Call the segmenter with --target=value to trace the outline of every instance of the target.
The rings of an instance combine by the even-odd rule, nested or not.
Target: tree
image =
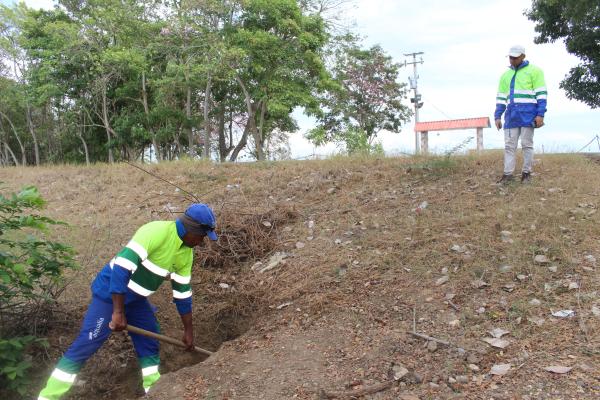
[[[333,51],[333,65],[332,69],[333,83],[321,98],[324,111],[316,113],[319,125],[307,134],[307,138],[318,145],[330,142],[344,143],[348,152],[352,152],[370,149],[378,133],[384,129],[396,133],[400,132],[402,124],[410,118],[411,113],[408,107],[402,104],[402,100],[406,98],[406,84],[397,83],[400,65],[393,62],[392,58],[386,54],[380,46],[374,46],[369,49],[362,49],[358,46],[356,38],[349,36],[340,39],[339,44]]]
[[[535,30],[539,34],[535,39],[535,43],[549,43],[563,38],[568,52],[573,54],[580,58],[582,62],[577,66],[573,67],[559,86],[566,91],[567,97],[581,101],[593,108],[600,107],[600,3],[596,0],[533,0],[531,9],[526,11],[525,15],[532,21],[536,23]]]
[[[295,107],[314,107],[316,102],[313,95],[316,88],[327,75],[321,55],[328,38],[323,20],[318,14],[304,15],[297,2],[293,0],[249,0],[240,2],[244,6],[237,24],[226,30],[230,47],[230,63],[233,77],[242,92],[248,118],[243,140],[249,135],[254,143],[254,154],[257,160],[266,160],[266,146],[269,136],[275,127],[285,125],[289,127],[291,113]]]

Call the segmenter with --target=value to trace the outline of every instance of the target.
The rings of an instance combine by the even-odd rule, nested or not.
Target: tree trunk
[[[86,165],[89,166],[90,164],[88,147],[86,142],[84,138],[85,130],[85,115],[84,118],[84,123],[82,127],[81,125],[77,131],[77,134],[82,143],[84,150],[86,162]]]
[[[232,148],[232,142],[230,141],[228,145],[225,134],[225,108],[222,104],[218,111],[218,129],[219,151],[219,156],[220,162],[225,162],[227,158],[227,155],[231,152]]]
[[[247,142],[247,138],[250,130],[250,122],[248,122],[245,127],[243,134],[240,140],[233,150],[229,161],[234,162],[237,158],[242,149],[246,146]]]
[[[255,139],[256,153],[257,160],[264,160],[264,154],[262,146],[262,139],[259,134],[256,124],[255,116],[257,107],[253,104],[249,94],[244,84],[237,74],[236,76],[236,80],[240,86],[244,94],[244,96],[248,114],[248,121],[245,130],[249,130],[249,132],[253,137]],[[261,105],[262,101],[259,101],[258,107],[262,106]]]
[[[142,100],[144,108],[146,119],[147,128],[150,133],[151,137],[152,145],[157,158],[157,161],[161,162],[160,153],[158,148],[158,144],[156,139],[156,135],[154,131],[150,126],[149,111],[148,101],[147,96],[146,83],[145,72],[142,72]]]
[[[108,153],[108,162],[112,164],[114,160],[112,148],[110,143],[111,139],[111,136],[116,136],[114,130],[111,128],[110,123],[108,116],[107,93],[107,83],[103,79],[102,86],[102,118],[103,122],[106,132],[107,137]]]
[[[25,149],[23,143],[22,143],[14,125],[10,119],[7,115],[0,111],[0,116],[4,117],[8,122],[11,127],[11,128],[18,143],[21,151],[21,155],[22,165],[26,166],[27,163]]]
[[[36,167],[40,165],[40,161],[39,146],[36,134],[34,129],[32,115],[31,107],[27,99],[26,109],[26,113],[27,125],[33,141],[34,147],[34,151]]]
[[[7,142],[3,142],[5,149],[11,155],[13,160],[15,164],[15,166],[18,166],[19,164],[17,158],[11,148],[8,144]]]
[[[257,156],[258,160],[265,160],[265,147],[269,147],[265,145],[264,124],[264,120],[266,112],[266,99],[261,100],[261,108],[259,120],[259,125],[257,131],[257,136],[256,136],[259,140],[261,144],[256,143],[257,149]]]
[[[209,159],[210,157],[211,126],[209,115],[210,98],[212,82],[212,78],[209,74],[207,81],[205,92],[204,103],[204,123],[205,127],[204,138],[204,143],[203,154],[204,158]]]
[[[185,129],[187,133],[188,141],[188,154],[191,159],[195,158],[194,143],[195,141],[193,131],[191,124],[192,111],[191,100],[192,89],[189,83],[189,75],[188,66],[187,64],[185,70],[186,92],[186,102],[185,106],[187,123]]]
[[[180,135],[176,135],[175,138],[174,142],[175,146],[174,153],[172,158],[173,160],[176,156],[178,159],[181,153],[181,148]]]

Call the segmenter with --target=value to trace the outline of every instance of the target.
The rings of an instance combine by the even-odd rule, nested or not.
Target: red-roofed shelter
[[[491,128],[489,117],[481,117],[479,118],[473,118],[450,120],[423,122],[419,122],[415,124],[415,132],[419,132],[421,137],[421,151],[424,153],[428,153],[428,132],[433,131],[460,130],[467,129],[476,129],[477,149],[479,151],[483,150],[483,128]]]

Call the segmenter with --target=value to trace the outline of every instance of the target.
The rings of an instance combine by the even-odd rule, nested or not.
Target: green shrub
[[[65,268],[74,268],[73,252],[71,248],[63,244],[44,239],[43,234],[50,225],[63,224],[36,213],[46,204],[35,187],[25,187],[21,192],[7,196],[0,194],[0,387],[21,395],[26,392],[28,381],[27,371],[31,366],[30,356],[26,353],[32,345],[46,346],[45,340],[36,336],[51,316],[48,306],[53,303],[63,287],[61,277]]]

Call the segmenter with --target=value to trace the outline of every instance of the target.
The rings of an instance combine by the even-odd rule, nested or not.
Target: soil
[[[186,162],[141,166],[177,185],[180,190],[126,165],[83,167],[62,166],[0,171],[6,190],[35,183],[48,201],[47,214],[71,224],[54,232],[77,249],[82,269],[71,275],[47,334],[52,344],[48,356],[37,355],[40,366],[32,393],[40,389],[56,361],[75,335],[89,299],[89,284],[100,267],[128,240],[138,226],[150,220],[174,218],[191,200],[184,190],[212,205],[218,216],[219,243],[197,250],[193,280],[195,344],[216,353],[208,358],[167,345],[161,346],[162,376],[146,399],[318,399],[339,398],[396,399],[592,399],[600,397],[600,327],[599,267],[594,259],[600,260],[599,186],[581,184],[600,181],[600,167],[583,157],[544,155],[537,159],[532,185],[495,186],[502,154],[492,152],[478,157],[333,159],[322,161],[216,165]],[[131,344],[125,335],[117,334],[86,364],[69,399],[133,399],[143,395],[139,370]],[[162,333],[179,339],[182,326],[166,284],[150,299],[157,307]],[[502,350],[483,342],[494,328],[504,328],[509,345]],[[259,272],[277,252],[284,253],[284,261],[270,271]],[[575,318],[553,318],[552,312],[565,309],[575,310]],[[506,375],[491,375],[493,365],[512,364]],[[573,368],[563,375],[549,372],[544,368],[557,365]],[[421,339],[411,331],[438,339],[446,344]],[[535,255],[546,255],[548,263],[534,262]]]

